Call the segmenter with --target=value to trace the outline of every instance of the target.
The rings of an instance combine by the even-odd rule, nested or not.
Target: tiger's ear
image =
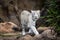
[[[35,12],[37,10],[31,10],[31,12]]]
[[[33,12],[33,10],[30,11]]]
[[[37,13],[40,18],[40,10],[37,10]]]

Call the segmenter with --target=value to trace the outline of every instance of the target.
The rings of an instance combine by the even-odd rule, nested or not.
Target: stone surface
[[[12,22],[3,22],[5,23],[0,23],[0,33],[11,33],[15,32],[16,27],[18,30],[18,26]]]
[[[19,40],[31,40],[32,38],[32,36],[28,35],[25,36],[18,39]]]

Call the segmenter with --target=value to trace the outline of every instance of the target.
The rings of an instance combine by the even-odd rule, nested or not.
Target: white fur
[[[35,27],[35,23],[36,21],[40,16],[40,11],[39,10],[35,11],[37,10],[31,10],[31,14],[29,11],[25,10],[24,9],[21,13],[21,19],[22,31],[22,35],[25,35],[26,34],[25,29],[25,27],[29,27],[30,29],[29,28],[29,33],[30,33],[34,32],[36,36],[37,35],[39,34]],[[35,17],[36,17],[36,18],[35,19]]]
[[[36,21],[39,19],[40,15],[40,10],[31,10],[32,19],[31,26],[29,32],[31,32],[29,33],[34,32],[36,36],[37,35],[39,34],[35,26]]]
[[[25,35],[26,34],[25,29],[25,27],[28,27],[30,26],[31,16],[30,12],[26,11],[28,10],[23,10],[21,13],[21,19],[22,31],[22,35]],[[25,25],[26,25],[27,26],[25,26]]]

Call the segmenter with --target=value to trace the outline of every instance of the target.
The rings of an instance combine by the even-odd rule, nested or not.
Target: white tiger
[[[38,35],[39,34],[35,27],[35,23],[36,21],[40,16],[40,10],[31,10],[31,12],[27,11],[28,10],[24,10],[22,11],[20,17],[21,15],[21,19],[22,31],[22,35],[25,35],[26,34],[25,29],[27,27],[29,27],[30,28],[28,33],[32,33],[32,32],[36,35]]]

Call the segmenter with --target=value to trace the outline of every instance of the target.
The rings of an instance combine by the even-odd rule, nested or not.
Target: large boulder
[[[49,40],[56,39],[56,34],[54,30],[52,30],[48,29],[48,30],[43,31],[41,34],[37,35],[34,36],[32,40]]]
[[[19,28],[18,27],[15,23],[11,22],[3,22],[5,23],[0,23],[0,33],[10,33],[17,32],[15,31]]]
[[[43,32],[42,33],[43,36],[50,39],[55,39],[57,34],[54,30],[49,29],[47,30],[46,30]]]

